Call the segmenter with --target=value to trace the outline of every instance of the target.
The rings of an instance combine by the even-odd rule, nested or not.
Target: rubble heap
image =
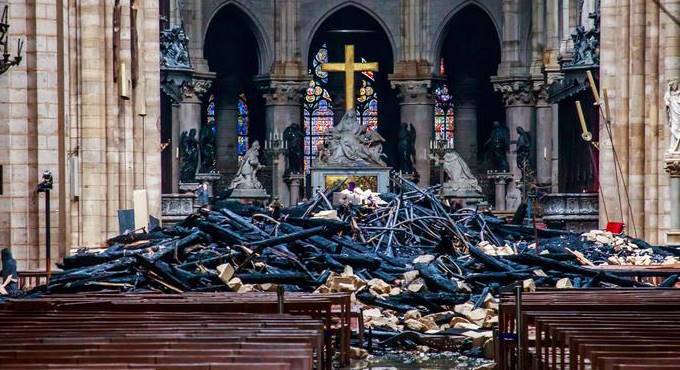
[[[537,286],[549,287],[644,286],[650,284],[596,269],[599,264],[644,264],[677,263],[677,250],[651,246],[642,241],[597,231],[580,235],[563,231],[543,230],[509,224],[494,216],[471,209],[452,211],[436,197],[436,188],[422,189],[401,178],[394,178],[403,190],[398,194],[382,194],[380,202],[365,201],[360,206],[348,202],[333,208],[327,193],[318,192],[310,202],[288,209],[270,211],[239,205],[213,211],[203,208],[175,226],[159,228],[145,233],[129,233],[108,240],[106,249],[97,253],[84,250],[65,258],[60,266],[64,271],[51,279],[48,285],[37,288],[28,295],[117,289],[123,291],[157,290],[172,293],[190,291],[270,291],[283,284],[287,291],[351,292],[357,305],[362,306],[365,322],[381,345],[426,345],[434,337],[448,336],[467,337],[472,344],[491,350],[491,328],[498,320],[496,295],[500,289],[520,282],[528,289]],[[672,286],[678,278],[675,274],[664,281],[663,285]]]

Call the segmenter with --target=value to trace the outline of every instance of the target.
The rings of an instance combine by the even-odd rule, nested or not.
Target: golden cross
[[[323,71],[330,72],[345,72],[345,107],[348,112],[354,109],[354,72],[378,71],[378,62],[368,63],[356,63],[354,60],[354,45],[345,45],[345,60],[341,63],[323,63],[321,66]]]

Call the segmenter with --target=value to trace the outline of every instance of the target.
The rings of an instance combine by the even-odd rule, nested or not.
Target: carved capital
[[[492,80],[495,91],[501,93],[505,106],[514,106],[533,105],[535,101],[534,96],[533,87],[530,81],[526,79],[502,79],[496,78]]]
[[[269,80],[265,81],[261,81],[259,87],[266,105],[300,105],[302,100],[303,94],[306,87],[306,81],[288,80]]]
[[[195,96],[202,99],[212,86],[213,80],[211,79],[197,78],[193,78],[189,81],[185,81],[181,87],[184,98],[191,98]]]
[[[665,167],[664,165],[665,170],[669,173],[671,177],[680,177],[680,152],[675,152],[671,153],[667,153],[664,159]]]
[[[402,104],[433,104],[432,91],[432,80],[428,79],[424,80],[394,80],[390,82],[393,89],[397,89],[397,97]]]
[[[533,81],[533,85],[532,87],[534,95],[535,102],[537,106],[545,106],[549,105],[548,98],[549,97],[548,90],[548,85],[544,79],[538,79]]]

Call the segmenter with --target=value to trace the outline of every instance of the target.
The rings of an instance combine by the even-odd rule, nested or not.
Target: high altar
[[[358,122],[355,111],[354,102],[354,73],[368,71],[378,71],[378,63],[354,63],[354,45],[345,45],[345,59],[343,63],[322,63],[322,70],[330,72],[345,72],[345,108],[346,112],[341,121],[330,130],[330,139],[324,148],[319,148],[319,157],[316,162],[311,168],[311,183],[313,190],[332,187],[342,181],[353,182],[361,188],[379,192],[387,192],[389,185],[389,169],[383,160],[382,145],[383,139],[381,135]]]

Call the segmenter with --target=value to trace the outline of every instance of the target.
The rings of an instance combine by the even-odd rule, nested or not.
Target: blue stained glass
[[[237,150],[237,154],[240,161],[245,153],[248,149],[248,138],[249,124],[248,107],[245,94],[239,94],[238,106],[238,110],[237,121],[236,129],[238,137]]]

